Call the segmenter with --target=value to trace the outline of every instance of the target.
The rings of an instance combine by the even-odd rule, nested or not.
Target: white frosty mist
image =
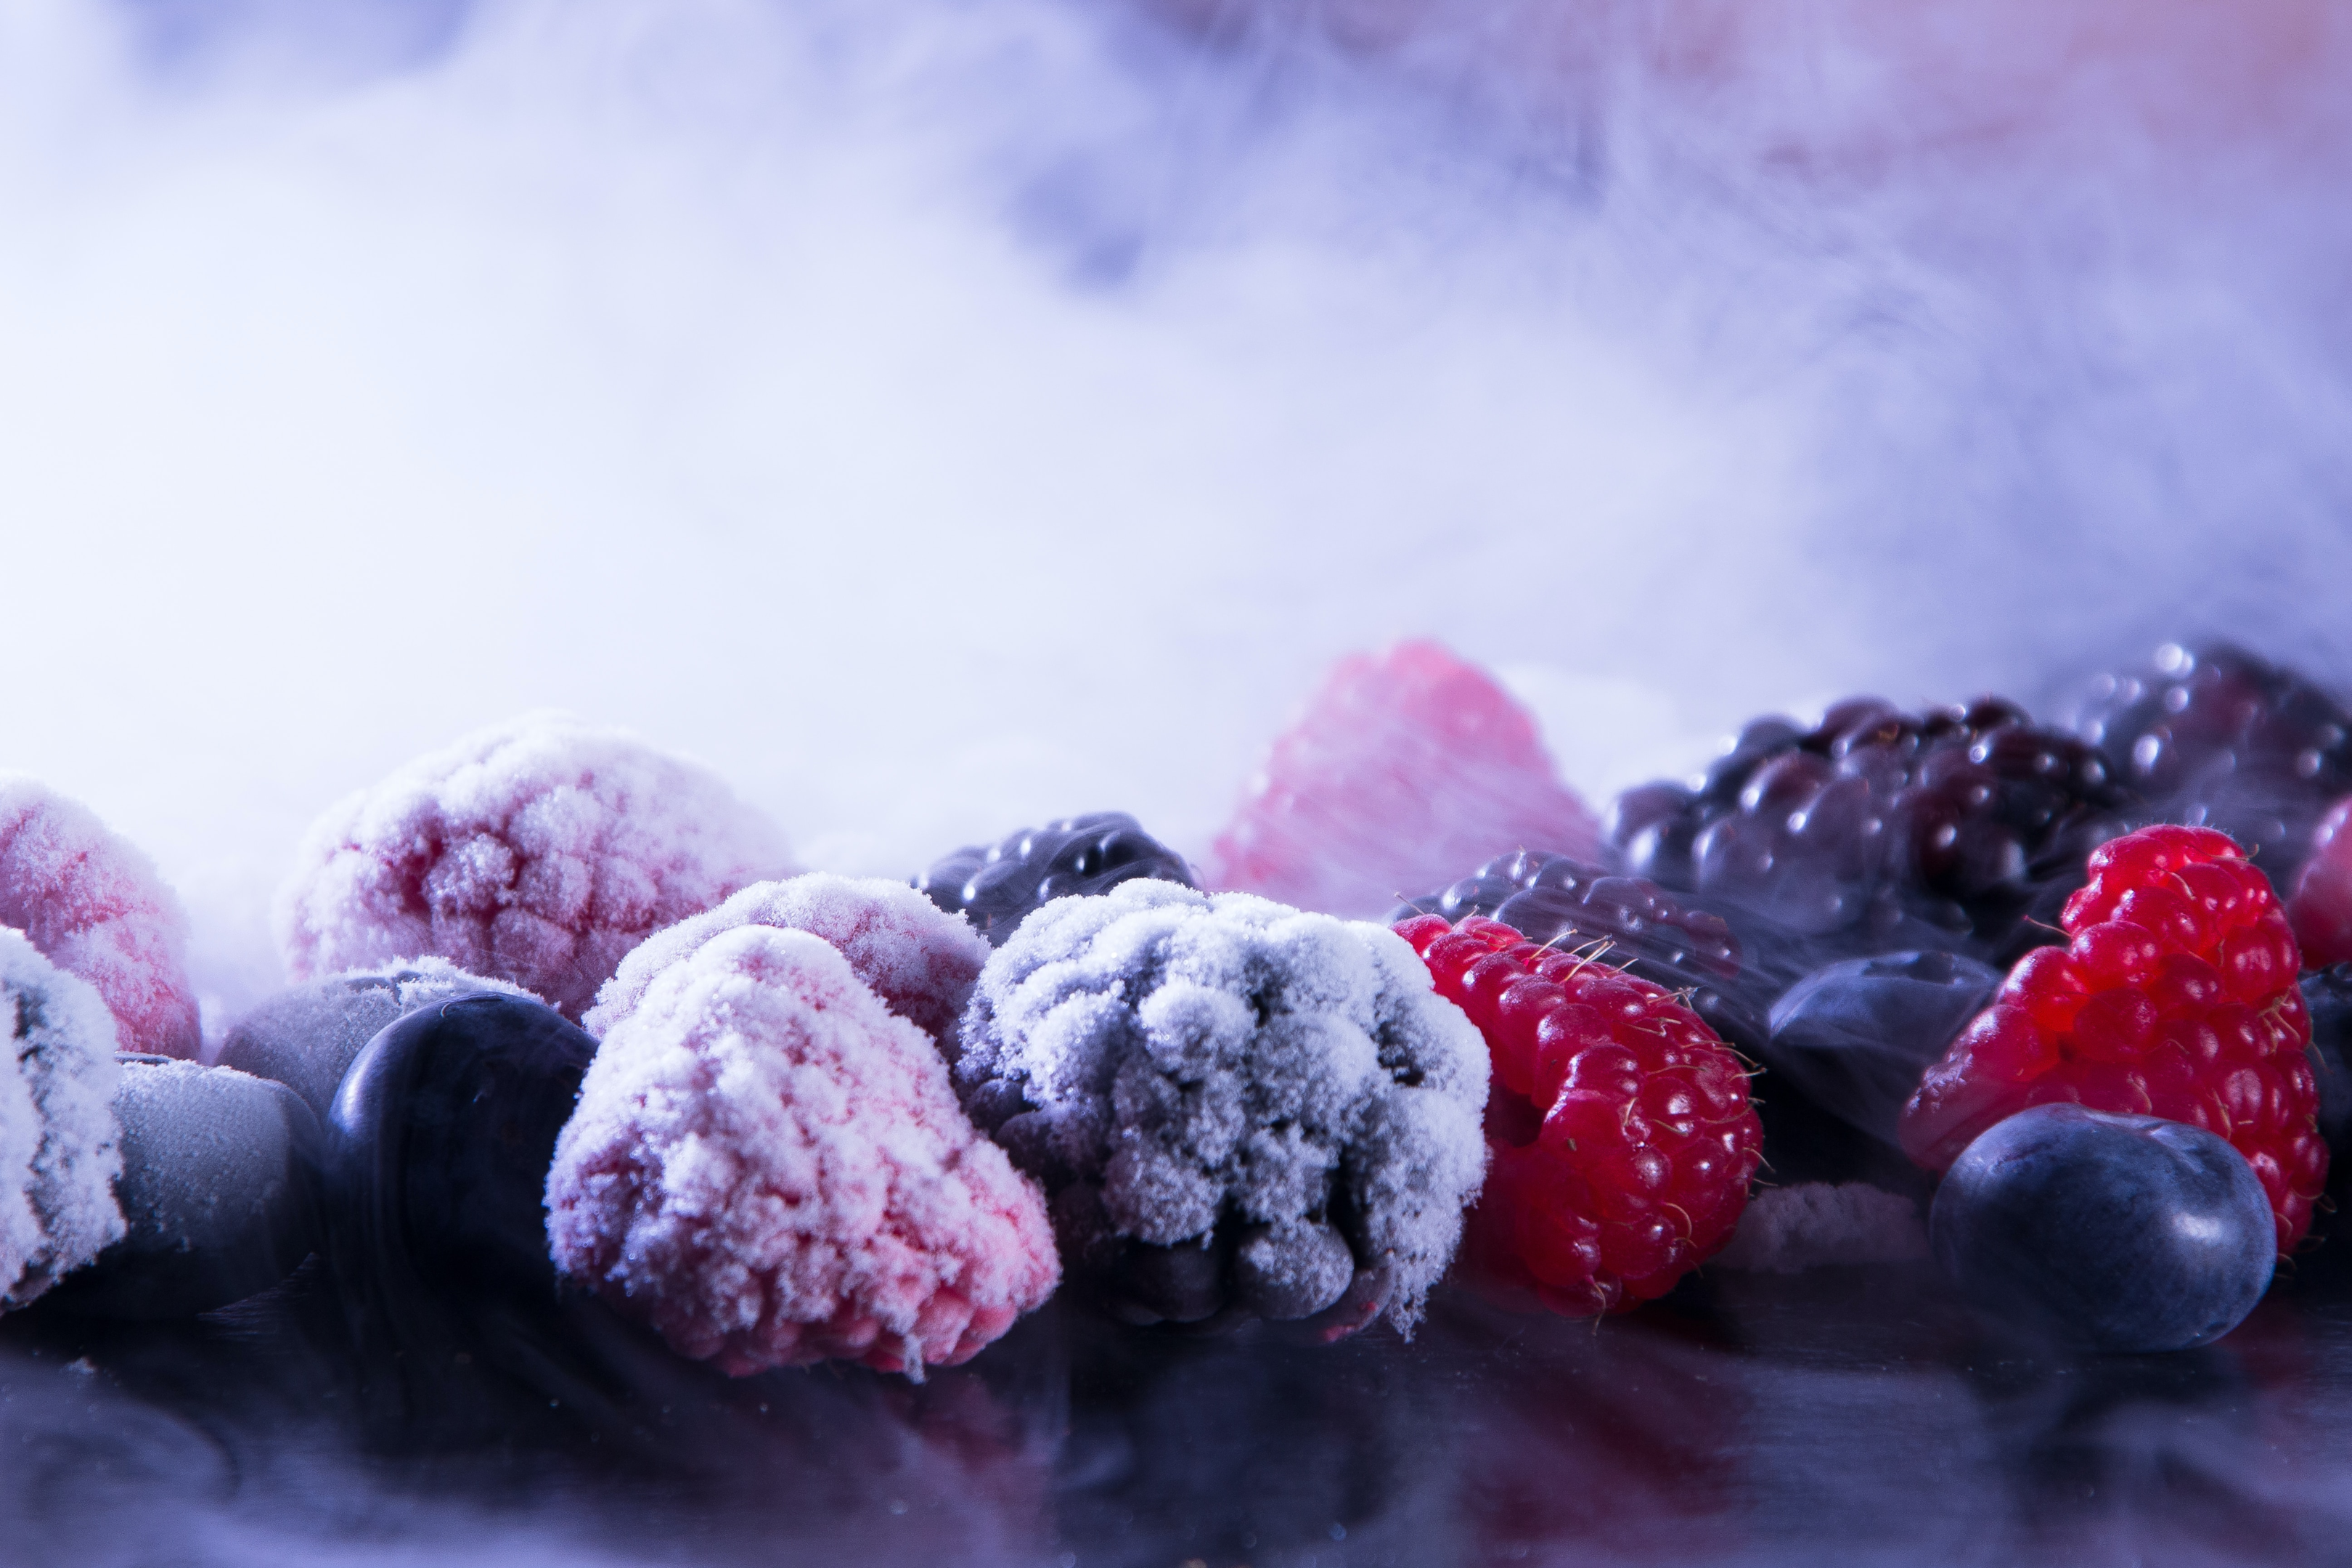
[[[549,703],[707,760],[820,867],[902,876],[947,848],[1069,811],[1124,807],[1185,852],[1202,850],[1287,712],[1336,655],[1426,634],[1514,677],[1587,794],[1697,762],[1745,714],[1869,688],[1907,703],[2005,687],[2032,701],[2059,675],[2174,632],[2223,629],[2336,673],[2352,488],[2343,165],[2343,31],[2305,5],[2207,39],[2176,8],[2019,7],[1948,38],[1898,30],[1934,8],[1328,4],[686,0],[226,7],[15,0],[0,19],[0,425],[12,434],[0,493],[19,646],[48,650],[41,679],[14,684],[0,764],[34,768],[153,852],[192,911],[199,985],[231,1015],[278,983],[265,901],[319,810],[454,733]]]

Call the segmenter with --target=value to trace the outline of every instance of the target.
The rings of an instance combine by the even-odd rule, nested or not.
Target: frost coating
[[[1231,1289],[1272,1316],[1328,1305],[1348,1269],[1391,1268],[1391,1320],[1405,1329],[1455,1249],[1463,1211],[1483,1179],[1487,1052],[1475,1026],[1442,997],[1408,944],[1382,927],[1310,914],[1246,894],[1207,895],[1172,883],[1139,879],[1102,896],[1056,900],[1029,918],[985,967],[963,1024],[956,1084],[975,1114],[1054,1194],[1069,1245],[1097,1253],[1107,1240],[1209,1246],[1221,1226],[1238,1234]]]
[[[619,732],[591,729],[561,715],[535,714],[475,734],[335,805],[312,827],[276,911],[281,951],[296,980],[431,954],[523,986],[576,1020],[629,950],[656,930],[712,907],[740,888],[791,868],[776,829],[706,770],[662,754]]]
[[[110,1104],[120,1073],[115,1058],[117,1024],[94,986],[56,966],[14,930],[0,929],[0,1026],[7,1029],[11,1051],[0,1078],[0,1309],[22,1306],[37,1297],[64,1274],[89,1262],[126,1230],[112,1188],[121,1166],[117,1124]]]
[[[1759,1190],[1751,1197],[1732,1239],[1712,1262],[1726,1268],[1790,1274],[1825,1265],[1850,1265],[1923,1259],[1929,1256],[1926,1226],[1912,1199],[1864,1183],[1836,1184],[1814,1183]]]
[[[838,1357],[910,1373],[967,1359],[1051,1294],[1059,1268],[1041,1194],[962,1116],[935,1044],[914,1024],[889,1012],[833,947],[811,933],[750,925],[722,931],[661,973],[604,1038],[558,1143],[547,1186],[551,1249],[559,1269],[650,1322],[676,1349],[736,1374]]]
[[[494,992],[527,996],[519,986],[468,973],[441,958],[426,957],[336,975],[292,987],[261,1002],[230,1028],[218,1055],[219,1065],[291,1087],[323,1121],[350,1064],[377,1032],[411,1011],[462,994]]]
[[[841,952],[861,982],[890,1009],[940,1040],[950,1036],[991,949],[962,917],[943,913],[927,897],[900,882],[815,873],[748,887],[717,908],[657,932],[628,954],[583,1023],[600,1038],[637,1005],[661,971],[688,956],[723,931],[749,925],[803,931],[819,937]]]
[[[143,853],[110,831],[91,812],[23,774],[0,773],[0,926],[16,927],[51,963],[92,984],[115,1017],[123,1049],[193,1058],[202,1044],[197,1005],[185,967],[186,923],[176,900]]]

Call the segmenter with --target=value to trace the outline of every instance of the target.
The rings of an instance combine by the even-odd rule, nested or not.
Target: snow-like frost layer
[[[1910,1198],[1862,1183],[1836,1184],[1815,1183],[1759,1190],[1751,1197],[1732,1240],[1712,1261],[1715,1266],[1734,1269],[1791,1274],[1816,1267],[1916,1260],[1929,1256],[1926,1228],[1916,1205]]]
[[[219,1065],[286,1084],[324,1121],[349,1065],[377,1032],[411,1011],[460,995],[488,991],[526,995],[530,994],[507,982],[470,973],[442,958],[426,957],[331,976],[290,988],[264,1000],[231,1026],[217,1056]]]
[[[187,931],[178,901],[142,852],[109,830],[90,811],[22,774],[0,773],[0,924],[19,929],[51,963],[94,985],[117,1021],[122,1049],[194,1058],[202,1046],[198,1008],[186,970]]]
[[[1338,1226],[1360,1266],[1394,1268],[1391,1320],[1407,1329],[1459,1243],[1463,1208],[1479,1190],[1486,1157],[1480,1121],[1487,1092],[1488,1056],[1476,1026],[1442,997],[1408,943],[1384,927],[1308,913],[1247,894],[1208,895],[1172,883],[1139,879],[1101,896],[1055,900],[1030,917],[984,968],[962,1027],[957,1089],[1055,1194],[1057,1213],[1088,1212],[1061,1200],[1067,1187],[1098,1187],[1100,1210],[1120,1235],[1163,1247],[1204,1237],[1227,1218],[1299,1243],[1301,1257],[1256,1259],[1256,1268],[1305,1277],[1328,1271],[1332,1261],[1307,1253]],[[1016,1093],[1022,1110],[1002,1116]]]
[[[296,980],[431,954],[523,986],[576,1021],[627,952],[656,930],[711,908],[742,887],[791,871],[782,835],[706,770],[658,752],[621,732],[589,728],[562,715],[535,714],[476,733],[336,804],[311,828],[276,911],[280,948]]]
[[[560,1269],[651,1323],[675,1349],[738,1374],[839,1357],[908,1373],[967,1359],[1052,1293],[1060,1271],[1042,1195],[962,1115],[935,1043],[915,1024],[888,1011],[832,945],[806,932],[747,924],[719,933],[664,970],[604,1038],[557,1147],[547,1186],[551,1249]]]
[[[861,982],[895,1012],[941,1041],[950,1036],[991,949],[962,917],[946,913],[904,882],[814,873],[743,889],[717,908],[657,932],[628,954],[583,1023],[600,1038],[638,1005],[659,973],[725,931],[749,925],[803,931],[821,938],[841,952]]]
[[[94,986],[49,962],[21,932],[0,928],[0,1026],[9,1030],[9,1055],[0,1072],[0,1309],[25,1305],[124,1234],[124,1222],[112,1189],[121,1169],[120,1135],[110,1102],[118,1079],[116,1020]]]

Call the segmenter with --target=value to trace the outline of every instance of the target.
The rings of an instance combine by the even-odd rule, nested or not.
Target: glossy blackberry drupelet
[[[324,1183],[331,1272],[356,1346],[378,1376],[369,1396],[396,1426],[404,1411],[460,1416],[469,1391],[450,1369],[499,1363],[498,1344],[535,1342],[558,1312],[557,1282],[547,1239],[543,1194],[557,1137],[572,1112],[596,1040],[546,1005],[520,996],[478,993],[406,1014],[377,1035],[352,1062],[331,1109]]]
[[[1401,904],[1386,917],[1391,926],[1421,915],[1438,915],[1452,922],[1475,914],[1511,926],[1536,943],[1566,951],[1592,952],[1609,963],[1669,992],[1689,994],[1689,1006],[1725,1039],[1749,1050],[1762,1043],[1764,1016],[1741,989],[1741,952],[1737,939],[1720,916],[1675,900],[1654,882],[1617,874],[1565,855],[1522,849],[1486,862],[1442,891]]]
[[[2122,830],[2120,814],[2132,803],[2100,752],[2067,733],[2036,725],[2016,706],[1995,697],[1912,716],[1878,699],[1858,698],[1834,705],[1811,731],[1777,717],[1752,721],[1695,790],[1663,782],[1628,791],[1614,805],[1609,831],[1628,871],[1696,897],[1731,921],[1755,982],[1774,992],[1835,958],[1941,947],[2003,965],[2046,939],[2091,847]]]
[[[2074,721],[2078,734],[2106,755],[2116,777],[2146,800],[2147,817],[2219,828],[2238,841],[2284,893],[2308,854],[2314,828],[2332,803],[2352,793],[2352,713],[2302,675],[2226,643],[2192,647],[2168,643],[2145,667],[2094,678]]]
[[[949,914],[963,913],[992,946],[1000,946],[1026,916],[1049,900],[1065,896],[1105,893],[1124,881],[1145,878],[1196,886],[1183,858],[1146,834],[1136,819],[1126,813],[1100,812],[1058,820],[1039,829],[1022,829],[992,846],[967,846],[942,858],[911,884]]]
[[[2057,1102],[2037,1106],[1997,1124],[1969,1145],[1948,1173],[1930,1210],[1930,1244],[1940,1265],[1969,1297],[1998,1315],[2090,1350],[2118,1352],[2168,1352],[2210,1343],[2235,1327],[2261,1299],[2273,1271],[2275,1238],[2268,1198],[2245,1159],[2215,1135],[2183,1123],[2148,1117],[2116,1115]]]
[[[87,1267],[66,1277],[47,1300],[53,1310],[100,1317],[141,1320],[185,1318],[232,1304],[277,1285],[306,1259],[320,1238],[317,1184],[321,1139],[317,1119],[294,1089],[243,1072],[152,1055],[123,1054],[111,1107],[121,1130],[122,1173],[114,1185],[128,1231]]]

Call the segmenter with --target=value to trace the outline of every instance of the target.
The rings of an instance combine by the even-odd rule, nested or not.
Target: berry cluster
[[[1950,948],[2004,963],[2042,940],[2034,924],[2054,916],[2091,847],[2119,831],[2128,800],[2102,752],[2068,734],[2034,725],[2019,707],[1994,698],[1912,716],[1875,698],[1839,702],[1810,731],[1780,718],[1752,721],[1695,790],[1663,783],[1631,790],[1615,804],[1610,834],[1628,869],[1670,888],[1691,890],[1731,918],[1756,964],[1783,985],[1827,959],[1902,949]]]
[[[2352,793],[2352,715],[2305,678],[2225,643],[2195,648],[2168,643],[2139,670],[2095,677],[2076,718],[2077,731],[2108,758],[2116,776],[2144,799],[2150,817],[2214,827],[2237,840],[2279,887],[2288,887],[2309,850],[2314,826],[2333,803]]]
[[[1461,1005],[1486,1037],[1493,1072],[1486,1124],[1491,1162],[1485,1187],[1465,1229],[1462,1268],[1468,1279],[1506,1299],[1528,1299],[1570,1316],[1620,1311],[1660,1295],[1730,1239],[1760,1157],[1761,1134],[1738,1060],[1698,1017],[1655,985],[1590,958],[1536,944],[1512,927],[1472,915],[1456,923],[1425,914],[1396,927],[1429,966],[1441,994]]]
[[[2281,1252],[2303,1238],[2325,1182],[2328,1151],[2315,1128],[2315,1090],[2305,1052],[2311,1027],[2297,982],[2298,951],[2268,881],[2227,837],[2210,829],[2158,826],[2106,844],[2088,859],[2089,881],[2069,900],[2063,918],[2070,945],[2034,952],[2014,969],[1995,1000],[1927,1076],[1902,1116],[1904,1148],[1927,1168],[1944,1170],[1987,1128],[2030,1106],[2064,1100],[2104,1111],[2158,1116],[2210,1131],[2227,1140],[2251,1163],[2271,1202]]]
[[[1021,829],[991,846],[966,846],[941,858],[911,884],[947,914],[963,914],[992,947],[1000,947],[1028,915],[1055,898],[1106,893],[1122,882],[1140,878],[1157,879],[1190,887],[1196,885],[1183,858],[1148,835],[1131,815],[1105,811],[1054,821],[1040,829]]]

